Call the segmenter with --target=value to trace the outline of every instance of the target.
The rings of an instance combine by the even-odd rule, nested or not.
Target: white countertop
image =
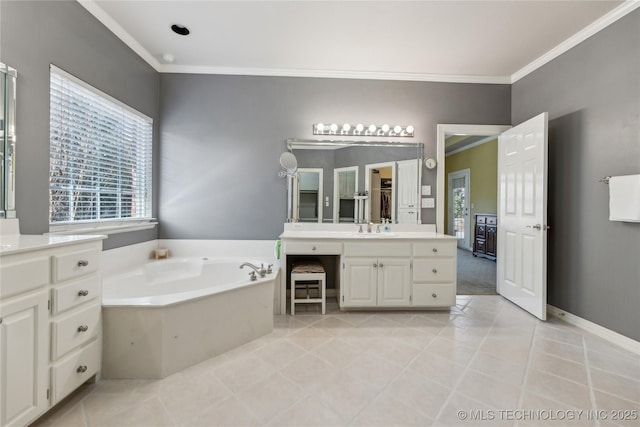
[[[30,235],[17,234],[13,235],[4,235],[0,236],[0,256],[13,254],[48,248],[63,246],[79,243],[103,240],[108,237],[104,235]]]
[[[279,235],[280,239],[295,239],[334,240],[399,240],[440,239],[455,239],[457,237],[433,232],[411,231],[386,232],[382,231],[378,233],[374,231],[370,233],[365,232],[361,233],[350,231],[339,231],[293,230],[288,230]]]

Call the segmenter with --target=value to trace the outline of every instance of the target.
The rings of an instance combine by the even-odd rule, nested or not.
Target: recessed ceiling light
[[[176,33],[177,34],[185,36],[190,34],[190,30],[186,27],[182,25],[177,24],[173,24],[171,27],[172,31]]]

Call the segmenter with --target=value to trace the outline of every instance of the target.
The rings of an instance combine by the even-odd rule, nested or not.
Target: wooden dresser
[[[497,223],[497,214],[475,214],[475,223],[473,247],[473,255],[495,260],[496,258]]]

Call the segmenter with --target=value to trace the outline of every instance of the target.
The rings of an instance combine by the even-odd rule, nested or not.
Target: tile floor
[[[307,314],[275,316],[272,334],[161,380],[105,380],[85,386],[37,422],[36,426],[254,426],[259,425],[282,426],[415,426],[486,425],[510,426],[569,425],[592,426],[638,425],[640,406],[640,356],[626,351],[559,320],[538,321],[499,296],[461,296],[450,312],[339,312],[335,303],[329,305],[328,315]]]

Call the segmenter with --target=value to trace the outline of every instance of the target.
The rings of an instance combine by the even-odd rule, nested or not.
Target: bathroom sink
[[[352,233],[352,237],[358,238],[369,239],[377,239],[392,238],[396,236],[397,236],[397,234],[392,232],[382,232],[378,233],[374,232],[370,233],[364,233],[366,232],[361,233],[355,232],[356,233]]]

